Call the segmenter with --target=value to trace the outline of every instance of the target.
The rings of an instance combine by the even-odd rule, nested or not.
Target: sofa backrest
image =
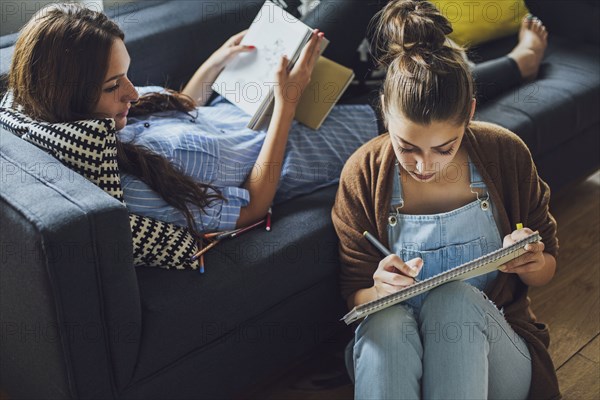
[[[167,86],[173,89],[181,89],[205,59],[231,36],[247,28],[251,23],[261,6],[263,1],[249,0],[216,1],[202,0],[192,1],[187,0],[155,1],[151,4],[139,3],[122,3],[119,9],[110,9],[105,10],[121,28],[125,33],[125,41],[132,60],[128,77],[137,85],[156,85]],[[17,35],[13,34],[0,38],[0,75],[5,75],[9,69]],[[5,89],[3,81],[0,91]]]

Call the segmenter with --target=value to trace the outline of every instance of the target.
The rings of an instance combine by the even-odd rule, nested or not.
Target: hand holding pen
[[[373,276],[374,282],[374,287],[378,298],[394,293],[419,281],[416,277],[423,265],[423,260],[420,258],[415,258],[405,262],[397,255],[391,252],[372,235],[366,230],[363,235],[381,252],[386,256],[380,262]]]

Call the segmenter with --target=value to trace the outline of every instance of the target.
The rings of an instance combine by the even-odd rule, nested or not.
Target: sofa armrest
[[[114,398],[116,393],[130,381],[137,357],[141,328],[141,310],[138,283],[132,263],[132,248],[128,214],[124,205],[38,148],[1,129],[0,134],[0,163],[1,169],[0,206],[0,313],[2,317],[2,338],[0,346],[0,384],[11,398]]]

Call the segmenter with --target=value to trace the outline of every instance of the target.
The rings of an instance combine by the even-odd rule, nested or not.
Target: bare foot
[[[529,15],[523,18],[519,34],[519,44],[507,55],[516,61],[524,81],[529,81],[536,78],[547,44],[548,33],[545,27],[538,18]]]

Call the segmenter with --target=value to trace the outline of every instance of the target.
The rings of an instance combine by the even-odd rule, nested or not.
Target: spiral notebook
[[[541,237],[537,231],[527,237],[518,241],[507,247],[502,248],[451,269],[438,274],[407,287],[397,292],[378,299],[355,307],[341,319],[348,325],[357,320],[413,297],[448,282],[459,280],[465,280],[491,272],[497,269],[505,263],[526,253],[524,247],[528,244],[541,241]]]

